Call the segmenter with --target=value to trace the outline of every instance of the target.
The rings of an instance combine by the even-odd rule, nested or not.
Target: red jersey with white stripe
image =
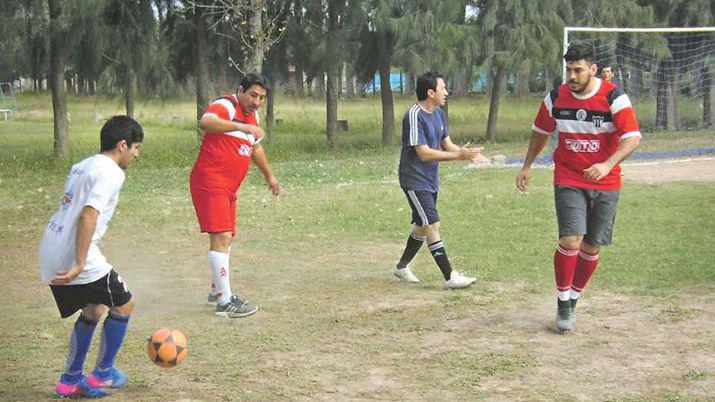
[[[553,184],[600,190],[618,190],[621,185],[621,166],[615,166],[607,176],[596,182],[586,180],[582,175],[584,170],[596,163],[605,162],[617,149],[621,140],[634,136],[641,137],[638,124],[629,98],[620,88],[609,82],[595,78],[591,78],[597,80],[594,90],[587,94],[581,95],[572,93],[566,83],[547,94],[534,121],[532,128],[537,133],[549,135],[558,129],[559,141],[554,153],[555,171]]]
[[[217,133],[205,132],[199,154],[190,176],[191,185],[193,189],[213,194],[222,194],[235,195],[249,168],[254,146],[261,140],[256,140],[253,135],[239,131],[234,131],[223,133]],[[244,114],[242,108],[235,95],[231,94],[220,98],[209,105],[202,116],[213,115],[225,120],[234,121],[252,125],[258,125],[258,112]]]

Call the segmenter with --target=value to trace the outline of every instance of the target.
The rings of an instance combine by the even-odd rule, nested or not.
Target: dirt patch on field
[[[370,254],[357,254],[348,262],[341,246],[297,253],[277,252],[268,259],[248,249],[236,253],[239,288],[258,298],[263,310],[254,316],[239,320],[218,320],[203,302],[209,281],[201,244],[197,240],[191,248],[175,247],[172,254],[141,252],[131,255],[124,270],[139,303],[118,363],[132,377],[129,388],[112,392],[114,400],[403,400],[474,399],[505,400],[710,399],[715,397],[715,299],[707,294],[665,299],[602,291],[594,287],[579,304],[577,330],[564,336],[552,329],[555,305],[550,288],[537,289],[523,283],[480,282],[470,290],[454,291],[441,290],[441,277],[428,257],[418,259],[414,268],[423,283],[411,284],[397,282],[383,261],[391,261],[400,251],[400,245],[373,247]],[[53,380],[62,366],[72,320],[59,321],[46,288],[11,282],[12,274],[2,270],[0,280],[5,286],[0,299],[6,313],[0,320],[0,334],[5,341],[0,366],[0,399],[50,398]],[[182,366],[169,370],[156,368],[144,356],[146,336],[158,326],[178,326],[188,335],[190,355]],[[352,246],[364,250],[369,244],[355,242]],[[182,239],[187,243],[199,235]],[[110,253],[120,255],[114,245]]]
[[[649,183],[659,183],[677,181],[715,181],[715,157],[708,158],[664,160],[641,162],[626,163],[622,165],[623,178],[625,180]]]
[[[455,292],[442,289],[443,280],[427,250],[421,250],[412,265],[420,284],[399,283],[392,274],[392,266],[402,251],[404,240],[351,238],[323,233],[310,224],[299,236],[288,230],[267,235],[257,230],[236,240],[232,253],[232,288],[261,306],[259,314],[240,320],[218,319],[205,301],[210,282],[206,253],[207,236],[169,226],[117,219],[103,248],[138,300],[117,364],[131,376],[128,388],[112,391],[112,401],[341,400],[712,400],[715,396],[715,298],[710,281],[695,290],[663,297],[644,289],[645,296],[624,288],[599,288],[597,279],[579,302],[576,332],[565,335],[554,332],[555,301],[551,285],[540,286],[524,280],[494,281],[481,278],[473,288]],[[3,247],[0,257],[0,396],[0,400],[52,399],[52,386],[64,363],[73,319],[60,321],[50,291],[37,280],[37,232],[25,247]],[[183,330],[189,341],[189,358],[178,367],[167,370],[153,365],[145,355],[147,335],[163,325]],[[683,163],[626,166],[626,179],[636,178],[640,167],[664,177],[664,169],[703,171],[703,166]],[[96,334],[86,367],[92,368],[100,337]],[[550,272],[548,258],[540,269]]]

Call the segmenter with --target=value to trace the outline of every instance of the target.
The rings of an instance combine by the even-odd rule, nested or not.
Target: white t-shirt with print
[[[76,246],[77,226],[80,214],[85,206],[90,206],[99,212],[97,224],[88,251],[86,264],[81,272],[70,284],[74,285],[88,283],[98,280],[111,271],[112,267],[98,248],[97,243],[105,233],[118,203],[119,193],[125,179],[125,174],[113,159],[105,155],[97,154],[74,165],[71,169],[64,187],[64,193],[59,208],[47,224],[40,246],[39,252],[42,280],[48,284],[58,272],[71,268],[76,262]]]

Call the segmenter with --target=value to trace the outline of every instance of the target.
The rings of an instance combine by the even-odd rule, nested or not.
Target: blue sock
[[[75,324],[71,334],[69,350],[65,372],[61,375],[61,381],[68,384],[76,384],[82,377],[84,363],[92,338],[97,322],[91,320],[80,314]]]
[[[97,366],[95,370],[95,375],[99,375],[99,377],[103,377],[107,375],[114,364],[114,360],[120,348],[125,336],[130,316],[123,316],[110,312],[104,322],[101,340],[101,345],[97,360]]]

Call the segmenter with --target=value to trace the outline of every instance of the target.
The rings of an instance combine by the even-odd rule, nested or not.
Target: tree
[[[33,88],[37,90],[42,89],[43,79],[47,76],[49,64],[48,41],[48,16],[46,0],[5,0],[0,8],[0,61],[0,82],[13,81],[23,77],[31,77],[33,82]]]
[[[194,2],[198,7],[206,10],[204,16],[213,16],[213,22],[210,27],[214,30],[223,25],[228,25],[232,32],[223,34],[240,42],[242,46],[243,61],[241,66],[236,65],[230,55],[227,55],[229,59],[242,74],[250,72],[263,73],[265,57],[273,46],[281,41],[285,31],[285,22],[289,1],[283,0],[216,0],[211,2]],[[273,124],[273,114],[274,90],[270,90],[267,98],[268,120],[269,134]]]
[[[290,3],[286,0],[216,0],[210,3],[193,2],[198,6],[207,9],[206,14],[214,16],[214,23],[210,28],[215,29],[219,24],[227,22],[233,32],[225,34],[240,42],[245,51],[243,61],[241,65],[243,72],[252,72],[261,73],[265,56],[272,46],[281,40],[285,31],[285,9]]]
[[[678,42],[684,37],[677,35],[665,35],[670,53],[670,57],[663,57],[658,64],[657,73],[659,77],[656,95],[656,127],[672,130],[680,128],[676,104],[678,83],[681,74],[686,71],[681,71],[675,60],[682,59],[687,48]],[[704,0],[674,0],[666,2],[653,0],[641,0],[637,3],[645,7],[651,7],[656,20],[669,27],[685,27],[712,26],[715,21],[715,2]],[[706,64],[703,59],[696,74],[701,74],[705,78],[702,83],[703,87],[703,123],[706,127],[712,124],[711,101],[712,82],[710,78],[713,66]],[[708,38],[702,37],[697,40],[708,40]]]
[[[68,68],[65,73],[65,79],[76,79],[75,83],[79,92],[86,94],[94,94],[96,89],[96,83],[106,66],[103,54],[108,46],[106,34],[101,24],[96,24],[96,16],[101,13],[102,0],[82,0],[80,6],[76,7],[79,2],[75,2],[70,15],[69,25],[73,27],[82,27],[76,34],[76,45],[70,48],[68,56]]]
[[[370,82],[377,71],[380,78],[380,93],[382,112],[382,128],[381,133],[383,146],[392,145],[395,141],[394,112],[394,102],[390,79],[395,44],[394,19],[400,17],[402,12],[399,3],[393,0],[372,0],[367,3],[367,10],[366,19],[363,25],[360,38],[359,55],[355,67],[360,82],[365,83]]]
[[[338,68],[340,61],[338,37],[339,33],[339,18],[344,10],[345,2],[331,1],[327,0],[327,29],[326,42],[327,56],[326,65],[327,81],[326,104],[326,131],[328,146],[334,149],[337,145],[337,127],[338,97],[339,89],[337,86],[337,78],[340,73]]]
[[[480,42],[480,53],[485,54],[484,63],[488,68],[491,83],[490,105],[485,138],[491,142],[495,142],[497,137],[496,131],[500,101],[505,88],[508,74],[517,71],[523,60],[552,60],[556,63],[560,62],[560,42],[563,30],[564,22],[570,20],[571,7],[569,2],[564,0],[505,0],[503,1],[484,1],[480,3],[481,7],[478,22],[478,28],[482,38]]]
[[[113,62],[112,66],[122,87],[124,92],[126,112],[128,116],[134,116],[134,104],[137,87],[138,77],[150,69],[152,62],[152,55],[156,49],[156,33],[155,26],[156,22],[149,0],[134,0],[130,1],[118,0],[108,0],[103,11],[104,22],[108,28],[110,40],[114,45],[109,56]]]
[[[54,155],[57,157],[63,157],[67,156],[69,148],[69,124],[67,112],[67,96],[64,84],[64,69],[67,56],[66,51],[67,37],[67,32],[63,29],[61,0],[48,0],[49,18],[50,50],[50,70],[49,74],[52,96],[54,123]]]
[[[209,50],[207,36],[209,32],[207,28],[207,17],[205,8],[200,6],[194,6],[193,9],[195,60],[194,67],[197,80],[196,88],[197,116],[197,120],[201,119],[205,109],[209,102],[209,83],[210,79],[209,74]],[[197,132],[198,140],[201,140],[203,132],[197,128]]]

